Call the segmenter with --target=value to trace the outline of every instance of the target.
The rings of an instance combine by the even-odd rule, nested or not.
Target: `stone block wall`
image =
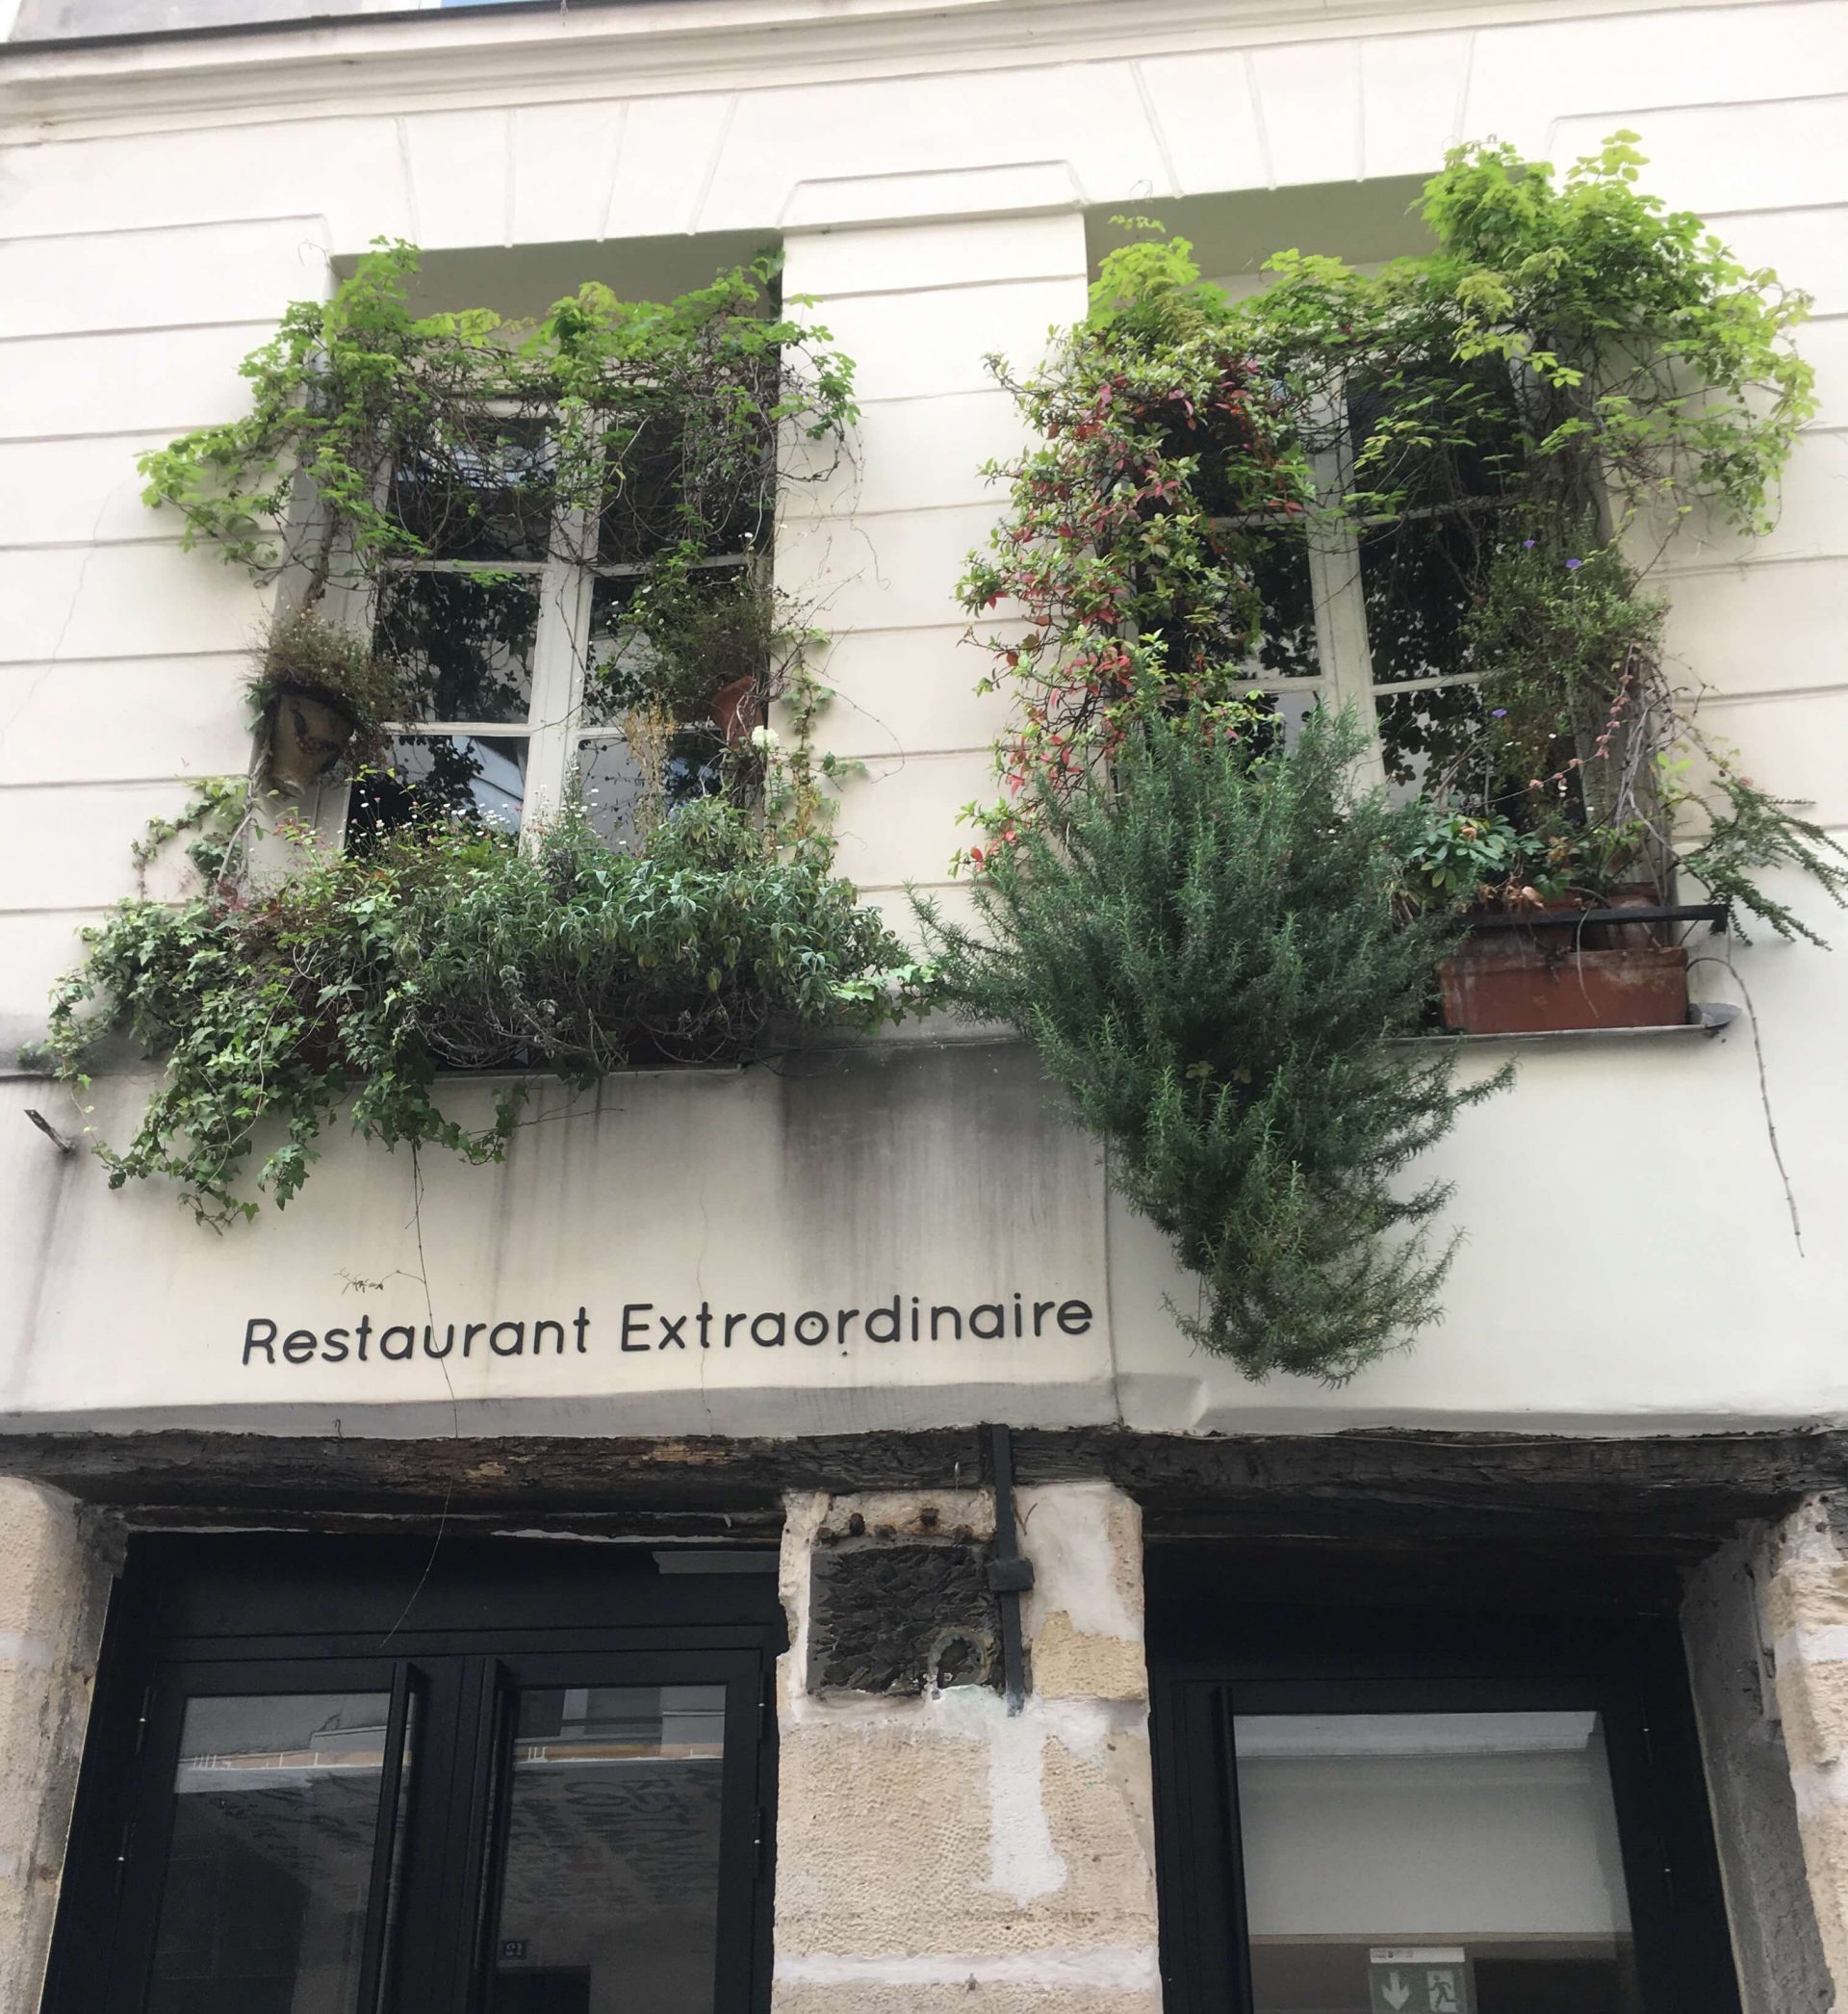
[[[890,1549],[893,1590],[929,1580],[943,1591],[949,1640],[977,1642],[989,1625],[962,1567],[984,1558],[994,1530],[988,1491],[790,1499],[782,1563],[792,1647],[781,1664],[775,2014],[1160,2014],[1139,1511],[1112,1486],[1084,1483],[1020,1492],[1020,1541],[1037,1573],[1024,1612],[1032,1685],[1022,1711],[1011,1715],[990,1670],[963,1658],[923,1671],[904,1645],[906,1617],[883,1617],[876,1602],[837,1600],[840,1548]],[[917,1552],[962,1548],[966,1560],[920,1569]],[[880,1654],[855,1659],[854,1633],[877,1639]],[[884,1690],[850,1690],[831,1682],[844,1672]],[[856,1567],[851,1578],[861,1590],[881,1577]]]
[[[0,2014],[27,2014],[38,2007],[112,1573],[107,1545],[73,1502],[60,1493],[12,1478],[0,1478]]]

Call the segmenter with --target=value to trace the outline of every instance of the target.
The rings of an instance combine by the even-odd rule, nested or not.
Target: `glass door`
[[[327,1655],[281,1655],[265,1640],[246,1658],[162,1656],[138,1692],[102,1699],[78,1815],[47,2006],[55,2014],[763,2014],[766,1974],[771,1641],[738,1642],[739,1630],[699,1629],[684,1648],[629,1647],[663,1631],[481,1629],[409,1635],[399,1657],[346,1658],[340,1637],[321,1640]]]

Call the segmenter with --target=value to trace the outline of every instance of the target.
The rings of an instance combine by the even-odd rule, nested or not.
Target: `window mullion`
[[[1332,705],[1338,710],[1351,706],[1367,736],[1356,765],[1356,782],[1362,789],[1385,787],[1385,770],[1373,690],[1372,661],[1367,631],[1358,536],[1338,509],[1345,483],[1347,455],[1340,448],[1318,452],[1311,460],[1318,500],[1326,515],[1310,538],[1308,556],[1318,650]],[[1330,410],[1319,430],[1332,437],[1337,414]]]
[[[538,830],[555,814],[568,796],[576,765],[578,730],[581,723],[591,571],[576,556],[587,551],[596,531],[589,510],[574,508],[561,511],[542,579],[534,652],[526,806],[522,825],[523,844],[531,844]]]

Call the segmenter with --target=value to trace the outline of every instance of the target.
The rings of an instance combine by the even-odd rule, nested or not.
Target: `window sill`
[[[1732,1025],[1743,1011],[1737,1004],[1719,1002],[1692,1002],[1687,1022],[1678,1024],[1633,1027],[1608,1027],[1480,1035],[1437,1033],[1408,1039],[1414,1042],[1447,1042],[1472,1046],[1556,1046],[1621,1042],[1713,1038]]]

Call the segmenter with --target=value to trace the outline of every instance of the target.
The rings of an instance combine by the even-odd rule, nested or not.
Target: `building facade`
[[[1209,0],[656,0],[317,13],[281,0],[23,0],[0,65],[0,2007],[568,2014],[1198,2014],[1224,2009],[1823,2011],[1848,1987],[1848,1285],[1835,1214],[1848,1198],[1842,957],[1767,938],[1697,961],[1688,1026],[1471,1045],[1464,1072],[1520,1071],[1435,1150],[1466,1229],[1440,1326],[1344,1384],[1245,1379],[1176,1328],[1192,1289],[1056,1103],[1030,1047],[941,1018],[745,1071],[652,1071],[538,1092],[497,1166],[335,1138],[298,1199],[215,1235],[152,1182],[112,1188],[83,1131],[118,1135],[150,1079],[131,1056],[96,1080],[89,1114],[28,1058],[80,930],[131,891],[136,839],[251,754],[243,681],[267,597],[141,504],[136,454],[244,409],[240,365],[295,299],[322,299],[376,239],[420,245],[428,305],[531,314],[593,277],[636,299],[680,293],[769,245],[859,372],[851,453],[781,505],[775,578],[819,611],[839,870],[906,929],[912,889],[960,903],[958,808],[988,793],[1006,695],[981,694],[956,582],[1001,508],[984,466],[1021,440],[990,354],[1028,364],[1084,307],[1116,214],[1148,211],[1189,231],[1209,271],[1235,279],[1293,245],[1370,265],[1420,246],[1408,207],[1453,144],[1493,137],[1559,162],[1635,131],[1655,187],[1816,300],[1800,342],[1821,390],[1761,539],[1689,519],[1661,557],[1670,651],[1746,763],[1830,831],[1848,823],[1839,606],[1848,572],[1848,10],[1837,1],[1424,0],[1330,8]],[[1828,937],[1841,920],[1795,879],[1787,896]],[[458,1079],[454,1109],[485,1115],[494,1086]]]

